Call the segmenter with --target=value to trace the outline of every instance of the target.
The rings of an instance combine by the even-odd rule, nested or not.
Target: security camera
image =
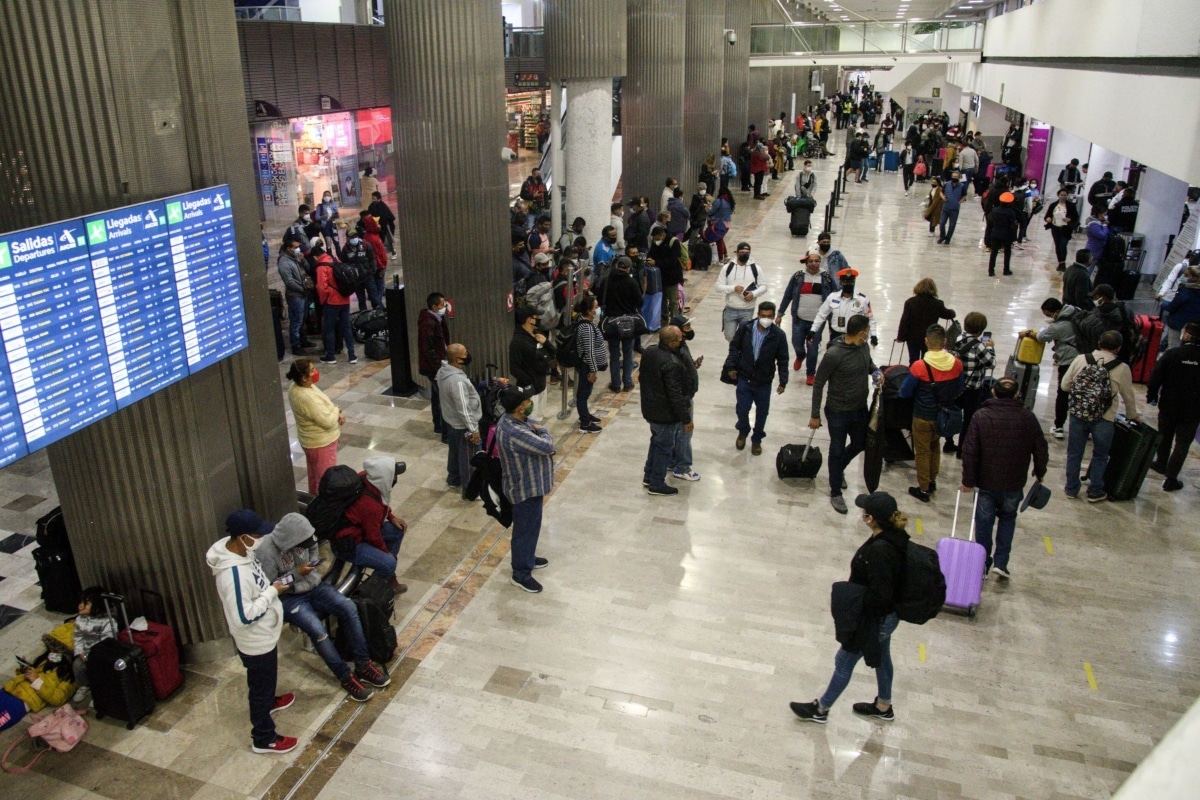
[[[737,35],[735,30],[729,29],[724,30],[725,38],[729,46],[735,46],[737,42]]]
[[[507,147],[502,148],[500,153],[502,161],[506,162],[511,162],[517,160],[517,153]]]

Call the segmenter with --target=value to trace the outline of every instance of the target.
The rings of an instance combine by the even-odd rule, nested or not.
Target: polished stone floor
[[[836,647],[828,605],[830,583],[845,578],[852,553],[866,536],[858,517],[833,512],[824,485],[776,478],[772,454],[783,443],[801,441],[812,395],[801,379],[775,398],[762,458],[733,449],[733,391],[714,377],[725,350],[711,273],[690,278],[698,355],[705,354],[694,442],[700,482],[683,484],[677,498],[648,497],[639,484],[649,429],[639,415],[638,394],[596,397],[605,430],[595,437],[576,433],[571,419],[550,421],[561,453],[539,552],[550,559],[541,596],[508,585],[507,538],[480,510],[444,488],[444,450],[430,431],[427,401],[384,397],[388,373],[381,363],[323,368],[325,390],[348,411],[339,460],[357,466],[365,456],[386,452],[410,463],[393,503],[410,524],[399,567],[410,590],[396,606],[402,653],[390,688],[366,705],[346,703],[320,662],[290,631],[284,636],[280,689],[299,690],[302,701],[279,717],[280,732],[301,736],[305,747],[284,758],[253,756],[245,746],[244,675],[233,660],[189,669],[188,689],[131,734],[109,720],[94,722],[86,746],[67,756],[46,756],[29,776],[0,776],[2,796],[49,798],[358,798],[382,795],[419,798],[1107,798],[1200,693],[1196,619],[1197,544],[1185,510],[1194,506],[1200,464],[1189,459],[1180,494],[1164,494],[1151,476],[1137,501],[1092,506],[1062,498],[1064,444],[1050,441],[1053,499],[1046,510],[1021,515],[1008,585],[989,581],[977,619],[946,614],[922,627],[902,625],[894,638],[896,722],[886,724],[855,718],[848,705],[874,696],[874,675],[863,666],[824,728],[795,720],[786,703],[818,696],[829,676]],[[977,204],[966,210],[951,248],[935,247],[919,215],[921,191],[904,198],[898,176],[872,172],[869,184],[851,185],[836,218],[834,243],[862,273],[859,285],[873,300],[885,362],[903,302],[919,277],[933,277],[950,307],[986,312],[1002,358],[1012,350],[1014,332],[1038,321],[1040,300],[1059,292],[1051,249],[1041,229],[1014,259],[1015,277],[988,279]],[[40,609],[26,540],[0,535],[0,602],[7,607],[0,650],[28,654],[56,616]],[[741,195],[731,240],[748,239],[778,298],[805,245],[788,235],[782,180],[764,202]],[[25,534],[55,500],[44,454],[0,471],[0,527]],[[948,458],[933,504],[902,500],[916,540],[931,546],[950,529],[958,465]],[[910,465],[895,465],[884,472],[883,487],[902,497],[914,478]],[[819,162],[822,200],[828,195],[833,164]],[[1046,422],[1048,381],[1043,378],[1035,411]],[[303,455],[293,446],[297,483],[304,485]],[[862,487],[857,464],[848,473],[851,495]],[[19,734],[0,734],[0,748]]]

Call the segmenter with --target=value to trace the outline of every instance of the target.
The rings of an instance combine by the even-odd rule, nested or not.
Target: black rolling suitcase
[[[804,445],[792,444],[785,444],[778,452],[776,461],[777,473],[780,479],[795,478],[805,478],[815,480],[823,464],[823,457],[820,449],[812,446],[816,431],[810,433],[809,441]]]
[[[1109,458],[1104,477],[1105,490],[1110,500],[1119,501],[1132,499],[1138,494],[1161,440],[1161,433],[1145,423],[1133,422],[1119,415],[1114,422],[1115,429]]]
[[[87,658],[87,671],[97,719],[107,716],[122,720],[130,731],[142,719],[155,709],[156,699],[149,666],[145,653],[140,647],[118,639],[107,639],[95,644]],[[120,605],[124,622],[123,631],[130,627],[123,599],[119,595],[104,595],[107,609],[110,598]]]
[[[79,600],[82,587],[70,548],[44,546],[36,548],[32,553],[41,589],[41,596],[46,609],[51,612],[72,614],[77,613]]]
[[[1015,379],[1018,384],[1018,391],[1025,409],[1032,411],[1036,400],[1038,385],[1040,378],[1040,366],[1036,364],[1031,365],[1016,361],[1014,357],[1010,356],[1005,372],[1005,377]]]

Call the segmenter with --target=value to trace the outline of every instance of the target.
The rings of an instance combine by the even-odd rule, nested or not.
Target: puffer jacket
[[[1048,457],[1047,442],[1036,417],[1015,398],[993,398],[985,401],[973,416],[962,441],[962,483],[965,487],[1007,492],[1023,490],[1026,482],[1032,457],[1034,475],[1041,477],[1046,473]]]
[[[690,398],[686,391],[684,369],[678,356],[662,345],[656,345],[645,349],[640,368],[641,411],[647,422],[658,424],[668,424],[680,422],[687,424],[692,421]]]
[[[3,686],[4,691],[22,701],[32,712],[39,712],[47,706],[61,706],[69,700],[76,690],[72,669],[74,622],[65,622],[41,638],[47,649],[47,657],[51,652],[61,656],[61,661],[56,664],[47,660],[45,656],[35,661],[34,668],[37,675],[33,683],[26,679],[22,668],[18,668],[18,673]]]

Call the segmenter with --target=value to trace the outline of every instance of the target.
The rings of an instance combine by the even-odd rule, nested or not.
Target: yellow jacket
[[[301,446],[307,449],[315,449],[324,447],[338,440],[340,433],[340,428],[338,424],[339,408],[317,387],[301,387],[294,384],[289,388],[288,397],[296,421],[298,438]]]
[[[61,677],[53,665],[42,659],[35,664],[34,669],[38,676],[32,684],[19,669],[16,675],[4,685],[3,689],[23,702],[32,712],[37,712],[48,706],[61,706],[70,699],[76,688],[73,679]],[[66,671],[69,675],[73,656],[73,642],[74,622],[70,621],[60,625],[43,637],[49,651],[60,653],[63,657]]]

